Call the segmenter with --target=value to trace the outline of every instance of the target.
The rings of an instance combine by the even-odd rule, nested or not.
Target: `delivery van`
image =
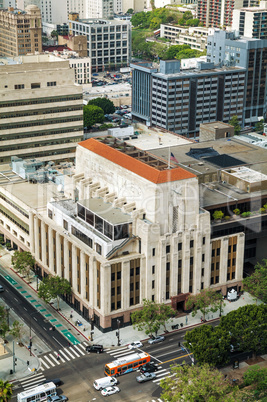
[[[114,377],[106,377],[102,378],[95,380],[93,384],[95,389],[97,390],[101,390],[107,387],[115,385],[118,383],[117,379]]]

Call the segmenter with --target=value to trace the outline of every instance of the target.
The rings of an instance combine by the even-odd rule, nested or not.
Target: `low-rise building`
[[[182,45],[189,45],[193,49],[203,51],[207,46],[207,37],[212,34],[212,30],[204,27],[191,27],[187,28],[173,25],[174,24],[160,24],[160,37],[165,38],[171,40],[173,44]]]

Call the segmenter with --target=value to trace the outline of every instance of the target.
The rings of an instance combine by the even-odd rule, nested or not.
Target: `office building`
[[[232,29],[238,31],[240,36],[244,36],[250,38],[267,39],[267,1],[261,1],[259,7],[251,7],[243,8],[236,10],[234,10],[233,15],[233,20]]]
[[[73,160],[75,156],[76,144],[83,138],[83,120],[82,87],[74,84],[74,72],[69,65],[69,61],[55,59],[51,54],[30,56],[21,56],[13,60],[2,59],[0,67],[0,112],[1,116],[0,125],[1,138],[0,163],[9,163],[12,156],[27,158],[38,157],[44,160]]]
[[[226,66],[238,66],[246,69],[245,84],[245,99],[243,111],[243,116],[240,122],[243,125],[250,125],[266,117],[266,112],[267,104],[266,93],[267,89],[266,84],[267,62],[267,39],[246,38],[237,36],[235,32],[227,32],[219,30],[215,30],[214,35],[208,37],[207,48],[207,60],[215,63],[222,63]]]
[[[42,51],[42,27],[40,9],[34,5],[28,5],[24,11],[18,9],[10,8],[6,10],[0,10],[0,56],[13,57]]]
[[[168,163],[168,147],[158,147],[146,152],[134,145],[134,140],[140,144],[144,137],[125,141],[109,137],[90,139],[80,143],[77,148],[75,173],[65,176],[64,196],[59,194],[51,201],[52,184],[37,184],[23,183],[31,197],[21,203],[22,195],[22,183],[1,185],[0,214],[0,228],[2,233],[20,248],[30,250],[36,260],[38,274],[42,276],[46,273],[63,277],[70,281],[73,293],[65,299],[88,320],[92,320],[103,332],[116,328],[118,318],[123,326],[130,323],[130,313],[142,307],[143,298],[171,304],[175,309],[184,310],[184,303],[189,294],[208,287],[222,291],[224,296],[232,288],[241,290],[244,264],[254,263],[264,255],[264,243],[267,237],[267,214],[254,214],[248,219],[233,216],[233,210],[238,207],[242,211],[258,211],[261,204],[267,201],[266,157],[260,166],[261,172],[256,169],[267,150],[243,144],[232,136],[230,142],[224,137],[231,136],[231,128],[217,121],[214,129],[216,141],[204,132],[204,143],[200,144],[176,137],[176,144],[171,149],[180,164]],[[228,218],[221,222],[211,221],[215,209],[222,209]],[[36,191],[47,195],[47,200],[37,204],[35,195]],[[12,218],[11,212],[20,218],[21,227]],[[145,143],[150,142],[148,133]],[[213,130],[209,126],[205,132]],[[18,204],[21,210],[15,209]]]
[[[131,64],[132,70],[132,117],[151,125],[158,126],[170,131],[192,138],[198,136],[199,124],[218,120],[228,122],[234,114],[242,119],[245,77],[245,68],[231,67],[218,68],[212,63],[200,62],[197,69],[187,70],[180,70],[180,61],[160,61],[160,70],[156,71],[152,68],[152,64],[136,63]]]
[[[76,13],[70,13],[69,27],[71,35],[85,35],[87,38],[87,56],[91,58],[92,72],[104,71],[105,70],[115,70],[121,67],[129,66],[131,55],[131,23],[129,21],[94,19],[79,19]]]
[[[100,19],[98,18],[109,19],[113,19],[114,15],[114,7],[113,0],[90,0],[92,1],[88,1],[87,8],[88,6],[87,18],[93,18]]]
[[[216,1],[210,0],[200,0],[197,4],[197,17],[200,21],[200,23],[203,23],[205,27],[229,27],[232,25],[233,15],[233,9],[239,9],[243,7],[254,6],[258,5],[258,0],[230,0],[224,1],[220,0]]]

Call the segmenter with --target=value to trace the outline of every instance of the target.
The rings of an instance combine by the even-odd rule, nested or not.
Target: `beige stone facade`
[[[0,65],[0,113],[1,117],[0,124],[1,140],[0,163],[9,162],[12,156],[27,158],[38,157],[44,160],[73,160],[77,143],[82,139],[83,131],[82,87],[74,83],[74,71],[70,68],[68,60],[60,60],[52,55],[37,55],[33,56],[23,56],[11,62],[14,64]]]
[[[11,8],[11,7],[7,10],[0,10],[0,56],[11,57],[23,55],[30,53],[41,52],[42,50],[42,26],[40,9],[34,5],[30,5],[26,7],[25,11]]]

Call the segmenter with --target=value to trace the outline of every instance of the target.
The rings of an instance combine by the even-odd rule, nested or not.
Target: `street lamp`
[[[31,348],[32,346],[32,338],[31,333],[32,325],[31,327],[32,320],[32,316],[35,314],[40,313],[37,311],[34,312],[29,314],[30,316],[30,331],[29,344],[30,356],[32,356]]]
[[[118,329],[116,333],[118,340],[117,346],[120,346],[120,331],[119,333],[120,327],[120,321],[121,320],[117,319],[117,327]]]

